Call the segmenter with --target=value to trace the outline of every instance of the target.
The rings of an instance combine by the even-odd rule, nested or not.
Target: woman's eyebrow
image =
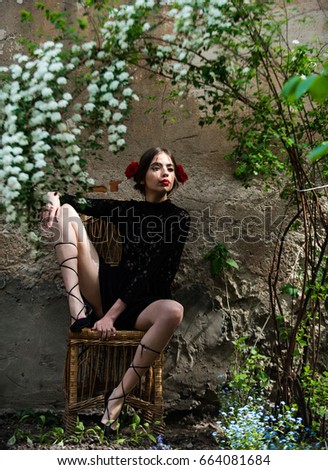
[[[150,165],[153,166],[157,166],[155,165],[163,166],[163,164],[159,162],[154,162]],[[171,163],[169,163],[165,166],[169,167],[173,167],[175,166]]]

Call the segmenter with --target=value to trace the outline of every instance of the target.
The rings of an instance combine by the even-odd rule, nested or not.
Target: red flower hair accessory
[[[128,179],[134,177],[137,172],[139,168],[139,166],[138,162],[134,161],[133,161],[126,167],[125,172],[125,174]]]
[[[182,184],[184,184],[188,179],[188,177],[184,170],[183,166],[181,164],[177,164],[176,167],[176,171],[175,171],[178,182],[179,182]]]

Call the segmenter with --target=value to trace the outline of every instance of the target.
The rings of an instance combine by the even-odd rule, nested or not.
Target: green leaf
[[[312,75],[303,80],[303,78],[298,84],[295,91],[295,100],[297,100],[304,94],[309,90],[313,83],[317,78],[317,76],[313,75]]]
[[[147,436],[152,442],[157,443],[157,439],[152,434],[148,434]]]
[[[84,430],[84,426],[83,421],[82,423],[81,421],[77,423],[75,427],[75,430],[78,431],[82,431]]]
[[[218,259],[212,259],[211,264],[211,273],[213,276],[217,276],[220,273],[221,269],[221,265]]]
[[[234,268],[239,269],[238,265],[233,259],[228,257],[229,256],[229,252],[223,243],[217,243],[214,248],[210,250],[210,251],[203,255],[204,259],[210,260],[210,270],[211,274],[215,277],[219,275],[223,269],[229,267],[229,266]]]
[[[84,18],[77,18],[77,21],[81,30],[85,30],[88,26],[88,22],[86,17],[82,17]]]
[[[92,428],[86,430],[86,434],[93,434],[95,436],[99,435],[98,434],[96,430]]]
[[[40,415],[39,418],[42,424],[44,425],[46,421],[46,417],[44,415]]]
[[[327,98],[328,100],[328,77],[323,75],[318,75],[315,79],[311,85],[309,92],[314,101],[319,102],[324,102]]]
[[[325,141],[308,153],[307,158],[311,163],[313,163],[328,153],[328,141]]]
[[[116,442],[114,443],[118,444],[122,444],[127,440],[123,438],[120,438],[114,441]]]
[[[20,11],[20,16],[21,22],[30,21],[34,21],[34,19],[32,15],[29,11],[23,9],[23,10]]]
[[[295,76],[288,80],[284,85],[281,92],[283,97],[287,98],[290,102],[294,102],[296,98],[296,90],[299,84],[302,80],[300,76]]]
[[[7,446],[9,447],[15,445],[16,441],[16,437],[14,434],[7,442]]]
[[[289,283],[288,283],[281,287],[281,292],[291,296],[292,297],[297,297],[298,295],[298,289],[291,284]]]
[[[297,348],[295,348],[293,352],[293,356],[295,356],[296,357],[301,355],[301,353],[299,349]]]
[[[134,414],[133,419],[133,423],[137,425],[138,426],[140,424],[141,420],[138,414]]]
[[[229,258],[226,260],[226,264],[234,268],[239,269],[239,266],[236,261],[231,258]]]

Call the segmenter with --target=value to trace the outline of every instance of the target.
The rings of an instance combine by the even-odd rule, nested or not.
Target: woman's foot
[[[123,390],[123,395],[117,387],[113,391],[105,393],[105,410],[103,416],[101,420],[101,426],[104,430],[104,435],[107,436],[111,435],[116,434],[119,426],[118,420],[122,410],[125,400],[126,395]]]
[[[98,319],[93,309],[89,304],[84,304],[83,302],[83,306],[79,313],[78,313],[76,317],[72,315],[71,316],[71,323],[70,330],[73,332],[78,332],[82,330],[84,328],[89,328],[93,327],[93,326]]]

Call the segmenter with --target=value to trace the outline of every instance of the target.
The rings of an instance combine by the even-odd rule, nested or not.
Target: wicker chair
[[[67,354],[65,372],[65,385],[66,397],[64,421],[66,433],[71,433],[76,423],[78,414],[82,412],[99,409],[103,410],[104,393],[109,389],[118,385],[124,373],[131,363],[136,349],[144,333],[140,331],[117,331],[116,335],[105,340],[99,338],[98,333],[86,328],[79,333],[69,332],[67,343]],[[162,434],[164,432],[163,413],[162,381],[163,373],[163,352],[154,363],[139,383],[127,397],[125,402],[142,414],[143,421],[151,424],[154,431]],[[118,234],[113,226],[104,218],[97,219],[89,217],[84,219],[87,231],[97,250],[108,263],[115,264],[119,261],[121,253]]]

